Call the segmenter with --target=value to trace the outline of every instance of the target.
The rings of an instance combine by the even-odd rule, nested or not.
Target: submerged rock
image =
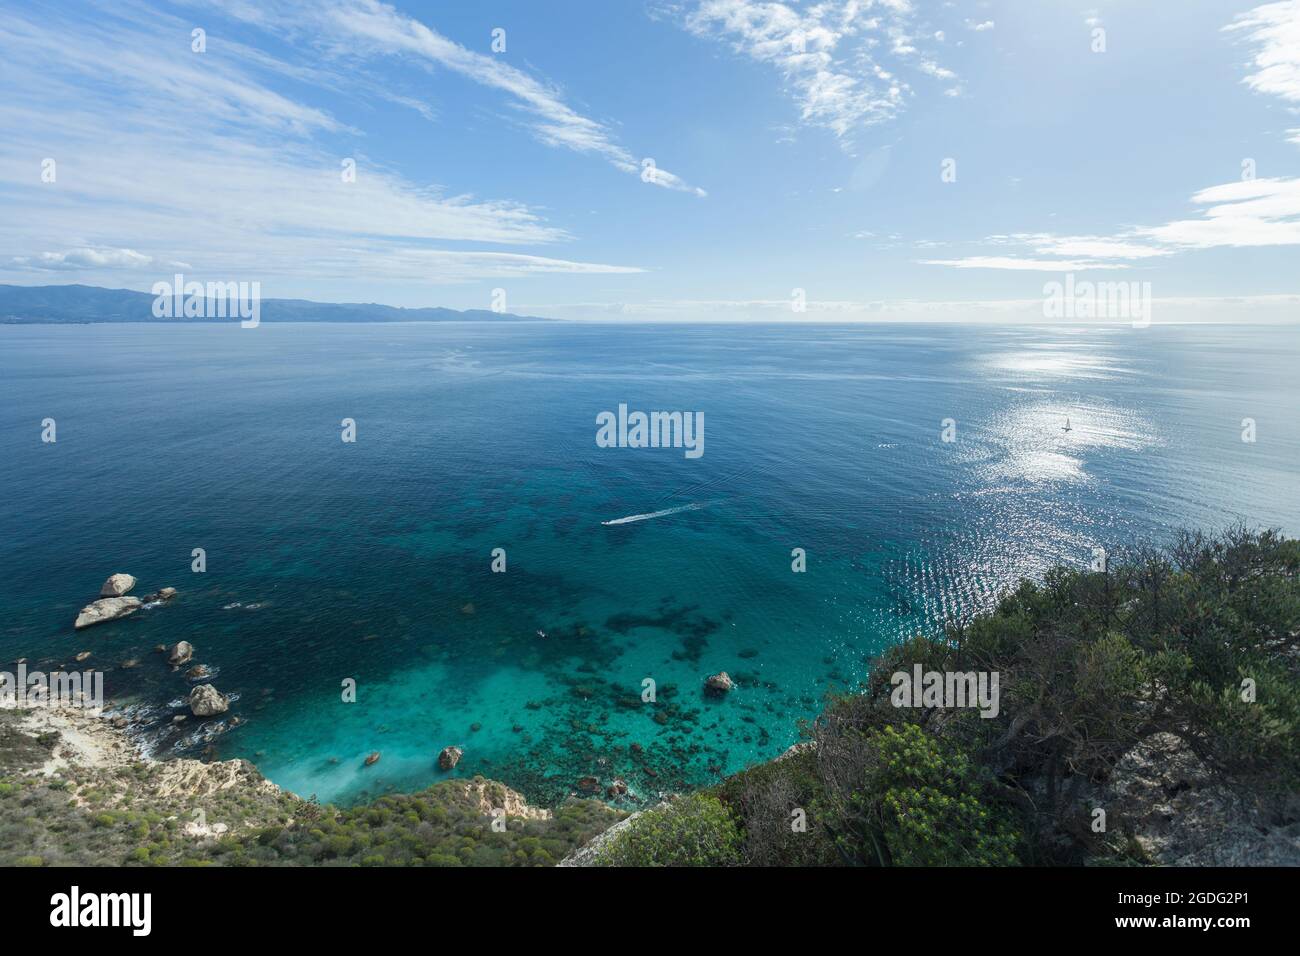
[[[108,577],[101,589],[100,597],[120,597],[133,589],[136,583],[136,578],[130,574],[122,573],[114,573]]]
[[[380,752],[376,751],[371,753],[365,758],[364,763],[365,766],[370,766],[379,761],[381,756]]]
[[[599,793],[601,788],[599,779],[594,776],[584,776],[578,780],[576,786],[579,792],[590,794]]]
[[[82,608],[74,623],[75,629],[82,629],[93,625],[118,619],[132,614],[141,607],[140,598],[126,596],[102,598]]]
[[[735,686],[734,682],[727,672],[724,671],[706,678],[705,687],[706,691],[712,694],[720,696],[730,692]]]
[[[223,695],[211,684],[203,684],[193,688],[189,696],[189,705],[192,713],[199,717],[209,717],[224,713],[228,710],[229,698]]]
[[[441,751],[438,758],[438,764],[441,770],[451,770],[457,765],[463,755],[463,751],[459,748],[454,746],[448,746]]]
[[[144,603],[151,603],[171,600],[177,593],[177,589],[170,587],[165,587],[156,592],[150,593],[143,598]]]
[[[616,779],[607,787],[606,794],[608,798],[613,799],[627,795],[628,791],[628,785],[623,779]]]
[[[181,640],[171,650],[168,657],[169,663],[176,667],[185,664],[192,658],[194,649],[192,645],[187,641]]]

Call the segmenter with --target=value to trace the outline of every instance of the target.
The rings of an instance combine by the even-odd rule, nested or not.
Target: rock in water
[[[177,594],[177,590],[173,587],[162,587],[158,593],[158,597],[164,601],[169,600]]]
[[[101,598],[82,608],[74,624],[75,629],[80,629],[126,616],[141,608],[140,598],[125,596],[117,597]]]
[[[101,597],[120,597],[135,587],[136,580],[133,576],[125,573],[113,573],[105,582],[101,589]]]
[[[229,700],[226,696],[220,694],[212,684],[203,684],[193,688],[189,696],[189,705],[192,713],[198,717],[209,717],[224,713],[228,710]]]
[[[463,752],[460,748],[453,746],[448,746],[441,751],[438,758],[438,764],[441,770],[450,770],[454,768],[462,757]]]
[[[168,661],[174,666],[179,666],[186,663],[192,658],[194,649],[188,641],[180,641],[170,651]]]
[[[719,696],[723,695],[731,691],[735,687],[734,682],[725,671],[709,677],[705,683],[706,691]]]
[[[365,758],[364,765],[367,766],[371,766],[379,760],[381,755],[380,752],[376,751],[371,753]]]

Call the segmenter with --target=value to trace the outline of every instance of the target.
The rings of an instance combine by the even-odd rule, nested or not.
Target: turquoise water
[[[0,441],[4,446],[1,572],[6,588],[0,655],[53,669],[84,649],[153,751],[250,757],[274,781],[302,794],[343,801],[438,780],[436,753],[451,743],[466,750],[455,776],[485,773],[544,801],[562,798],[583,776],[624,777],[641,798],[706,782],[787,748],[829,688],[855,685],[873,654],[900,637],[987,606],[1019,577],[1168,536],[1178,526],[1217,528],[1238,519],[1300,533],[1299,335],[1295,327],[609,327],[540,323],[459,325],[0,326]],[[705,455],[692,461],[679,449],[597,448],[596,415],[618,408],[704,412]],[[76,634],[71,621],[112,571],[135,573],[139,594],[170,584],[182,592],[173,603]],[[170,726],[192,684],[152,648],[187,639],[233,701],[228,719]],[[723,701],[702,695],[703,678],[724,669],[741,685]],[[600,522],[683,507],[687,510],[615,526]],[[341,418],[356,419],[357,442],[341,442]],[[45,417],[57,420],[57,443],[39,441]],[[806,549],[807,572],[791,572],[791,549]],[[193,548],[206,549],[207,572],[190,572]],[[507,572],[491,573],[492,549],[506,549]],[[343,679],[358,681],[357,703],[341,702]],[[1255,419],[1258,441],[1242,442],[1242,418]],[[642,703],[643,679],[656,681],[657,702]],[[944,418],[956,419],[956,442],[941,441]]]

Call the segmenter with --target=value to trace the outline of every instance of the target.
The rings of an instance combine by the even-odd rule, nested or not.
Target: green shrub
[[[874,739],[874,759],[869,766],[863,788],[852,798],[860,819],[878,830],[879,838],[870,840],[878,862],[906,866],[983,866],[1016,864],[1017,833],[999,810],[990,810],[977,795],[980,788],[977,774],[967,756],[947,749],[912,723],[898,729],[887,725]]]
[[[731,812],[714,796],[698,793],[680,799],[667,806],[646,811],[624,830],[614,836],[598,855],[597,864],[604,866],[731,866],[740,864],[741,836]]]

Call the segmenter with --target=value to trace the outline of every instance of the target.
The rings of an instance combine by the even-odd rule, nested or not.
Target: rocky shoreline
[[[539,861],[530,857],[527,865],[549,865],[620,818],[602,807],[553,809],[530,806],[523,795],[499,783],[479,777],[437,783],[423,793],[381,798],[355,809],[334,808],[303,799],[267,780],[251,762],[241,759],[208,761],[186,758],[155,759],[141,749],[115,717],[75,707],[0,708],[0,820],[22,802],[23,829],[0,843],[0,865],[176,865],[195,862],[232,863],[273,843],[286,853],[261,862],[270,865],[297,865],[322,861],[294,859],[290,846],[319,839],[322,827],[373,826],[375,812],[386,818],[393,800],[426,808],[431,802],[449,809],[418,812],[434,829],[422,833],[417,842],[463,848],[463,839],[439,823],[452,810],[457,829],[481,840],[494,833],[509,841],[556,830],[566,834],[561,851]],[[328,845],[334,849],[364,845],[350,839]],[[68,843],[69,833],[86,832],[87,838]],[[447,855],[442,866],[466,862]],[[575,813],[584,823],[573,836]],[[409,835],[400,844],[411,847]]]
[[[253,764],[243,759],[208,761],[181,757],[159,760],[147,754],[110,712],[100,714],[77,707],[36,707],[22,710],[9,709],[16,730],[34,737],[44,737],[50,741],[50,756],[36,771],[47,777],[83,773],[111,775],[127,769],[142,768],[161,797],[197,797],[236,787],[247,787],[264,794],[282,795],[293,800],[301,799],[264,778]]]
[[[1272,780],[1295,754],[1282,717],[1265,720],[1254,713],[1254,685],[1220,700],[1237,717],[1225,735],[1218,711],[1205,711],[1203,691],[1144,678],[1169,652],[1137,628],[1139,597],[1110,596],[1109,621],[1133,619],[1135,638],[1099,637],[1078,601],[1043,601],[1033,587],[1016,593],[1037,627],[1010,640],[1001,616],[977,618],[960,648],[936,638],[920,638],[886,652],[863,689],[833,697],[803,743],[729,776],[709,766],[713,781],[684,786],[679,769],[661,779],[655,768],[693,753],[683,728],[654,758],[640,742],[600,734],[601,721],[576,724],[584,775],[546,764],[537,783],[560,788],[560,796],[537,807],[505,784],[464,772],[468,747],[430,742],[429,761],[448,777],[418,792],[379,789],[381,771],[370,772],[378,791],[353,806],[321,805],[280,789],[246,760],[195,760],[183,755],[158,761],[133,741],[133,721],[162,719],[166,734],[193,717],[198,730],[182,737],[203,742],[241,723],[237,714],[220,720],[240,694],[219,692],[188,641],[157,647],[174,673],[188,665],[189,694],[160,710],[132,704],[106,713],[64,707],[0,711],[0,799],[35,792],[55,819],[70,806],[114,823],[120,813],[140,832],[153,832],[132,808],[141,806],[206,853],[287,865],[335,860],[499,866],[498,849],[529,865],[840,865],[948,865],[952,858],[999,866],[1042,863],[1195,866],[1300,865],[1300,795]],[[1075,665],[1052,694],[1007,716],[999,728],[937,702],[922,716],[897,710],[886,677],[920,655],[959,667],[961,647],[983,648],[1000,670],[1023,683],[1038,674],[1040,646],[1056,641]],[[923,791],[948,795],[936,805],[935,838],[914,846],[907,828],[868,832],[859,846],[827,836],[889,817],[826,816],[858,800]],[[1270,612],[1251,596],[1229,592],[1216,597],[1242,642],[1262,629],[1281,637],[1240,652],[1259,669],[1286,658],[1297,635],[1292,618],[1239,624]],[[719,670],[696,684],[702,707],[745,708],[752,677]],[[1248,559],[1291,588],[1300,554],[1296,544],[1262,536]],[[1106,746],[1099,756],[1084,748],[1074,762],[1054,759],[1026,729],[1049,726],[1059,747]],[[665,707],[650,710],[656,724],[691,721],[672,686],[664,686]],[[176,862],[175,843],[160,838],[131,859],[168,864]],[[136,583],[131,575],[113,574],[95,603],[123,600]],[[1254,744],[1269,762],[1233,744],[1245,715],[1254,719]],[[1095,583],[1082,571],[1051,585],[1071,597]],[[602,696],[600,684],[575,678],[573,696],[588,704]],[[904,768],[915,777],[886,786],[877,779],[883,768]],[[383,854],[370,852],[370,828],[384,829]],[[637,706],[611,683],[609,706]],[[1094,694],[1081,717],[1072,707],[1084,689]],[[497,763],[491,776],[533,780]],[[543,851],[532,836],[564,832]],[[789,807],[798,809],[803,829],[786,827]],[[55,840],[68,824],[59,818],[43,839]],[[1113,693],[1097,695],[1090,688],[1104,677]],[[1219,580],[1200,563],[1203,589]],[[884,860],[877,837],[887,833],[892,845]],[[981,839],[977,858],[961,841]],[[382,759],[375,749],[362,762],[368,768]],[[1198,605],[1184,609],[1195,625]]]

